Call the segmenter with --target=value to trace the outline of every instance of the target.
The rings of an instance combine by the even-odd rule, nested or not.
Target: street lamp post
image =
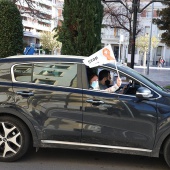
[[[102,0],[104,3],[117,2],[121,3],[128,11],[129,9],[129,12],[133,13],[133,29],[132,36],[132,40],[131,44],[132,42],[131,58],[131,68],[134,68],[134,64],[135,48],[136,32],[137,17],[137,13],[140,13],[151,4],[154,2],[163,2],[168,0],[152,0],[146,5],[141,9],[140,8],[140,0],[133,0],[132,3],[132,7],[130,8],[128,8],[124,2],[122,1],[124,0]]]
[[[150,31],[149,40],[149,44],[147,58],[147,75],[149,75],[149,71],[150,59],[151,43],[152,35],[152,21],[151,23]],[[154,2],[152,5],[152,11],[151,18],[153,18],[153,14]]]
[[[121,53],[121,46],[122,48],[121,44],[123,43],[124,39],[124,35],[120,34],[119,43],[119,52],[118,61],[120,62],[122,58],[120,57],[122,56]]]

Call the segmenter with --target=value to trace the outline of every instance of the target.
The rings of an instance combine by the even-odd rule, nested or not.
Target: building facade
[[[36,11],[37,15],[39,13],[41,17],[31,16],[33,15],[28,14],[25,12],[22,13],[23,10],[28,8],[28,6],[26,2],[25,4],[25,0],[18,2],[17,5],[20,11],[21,11],[21,15],[23,19],[24,35],[24,45],[27,46],[31,44],[34,44],[37,49],[40,45],[40,33],[44,31],[51,32],[56,26],[61,24],[60,21],[61,19],[62,21],[62,12],[63,4],[64,0],[33,0],[32,3],[33,6]]]
[[[102,40],[103,46],[105,46],[111,43],[116,59],[122,62],[130,62],[131,60],[131,56],[132,55],[128,54],[129,36],[128,32],[123,30],[112,28],[108,26],[107,27],[102,29]],[[138,13],[138,26],[141,30],[141,32],[137,35],[140,36],[147,34],[157,37],[160,40],[162,32],[164,31],[162,31],[158,29],[157,25],[152,24],[152,20],[153,18],[157,18],[157,12],[158,8],[160,10],[164,8],[165,6],[158,2],[156,3],[151,4],[140,13]],[[170,49],[164,44],[159,42],[158,46],[155,48],[151,47],[150,52],[150,65],[157,65],[158,59],[162,56],[166,62],[165,65],[170,65]],[[136,48],[135,60],[135,64],[138,65],[142,65],[143,63],[143,55],[145,55],[140,52],[140,49]],[[141,9],[147,5],[150,1],[146,0],[147,1],[141,1],[140,4]],[[123,6],[119,3],[115,3],[113,4],[117,6],[120,8]],[[103,23],[105,23],[105,20],[103,20]]]
[[[43,17],[42,19],[33,17],[26,13],[22,14],[24,30],[24,40],[25,46],[30,45],[31,43],[35,44],[36,49],[40,46],[40,33],[43,31],[52,31],[57,25],[61,25],[60,20],[63,20],[62,13],[63,6],[64,0],[32,0],[33,3],[36,10],[42,13]],[[124,63],[125,62],[130,62],[131,55],[128,54],[129,36],[128,32],[120,29],[114,28],[108,26],[103,28],[102,29],[102,42],[103,46],[111,44],[113,50],[116,58],[120,61]],[[156,25],[152,24],[152,19],[157,17],[156,11],[161,9],[165,7],[161,3],[157,3],[151,4],[140,13],[138,13],[138,24],[142,31],[138,36],[149,34],[152,27],[152,36],[158,37],[159,41],[162,33],[163,32],[158,29]],[[159,42],[158,46],[155,48],[151,48],[150,53],[150,65],[157,65],[159,57],[163,57],[166,62],[165,66],[166,65],[170,65],[170,49],[164,44]],[[142,65],[143,59],[143,55],[138,48],[136,48],[135,61],[135,65]],[[140,0],[140,8],[142,8],[148,4],[149,0]],[[28,7],[24,0],[23,3],[18,3],[18,7],[23,6],[21,7],[28,8]],[[115,6],[122,8],[122,4],[118,3],[114,3]],[[105,24],[105,17],[103,20],[103,24]]]

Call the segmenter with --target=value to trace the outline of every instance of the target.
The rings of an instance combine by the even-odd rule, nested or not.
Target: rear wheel
[[[30,135],[27,128],[22,121],[19,120],[13,117],[9,117],[9,116],[7,117],[0,117],[0,161],[8,162],[17,160],[18,159],[24,155],[27,151],[30,144]]]

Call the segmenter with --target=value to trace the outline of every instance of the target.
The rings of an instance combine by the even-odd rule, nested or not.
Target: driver
[[[109,92],[115,92],[120,87],[122,82],[119,76],[117,79],[117,80],[116,84],[112,86],[111,84],[110,86],[111,80],[110,71],[106,70],[101,70],[99,73],[99,86],[100,90],[105,90]]]
[[[106,91],[112,93],[110,92],[115,92],[121,85],[121,80],[118,76],[117,80],[117,83],[115,85],[108,88],[108,87],[103,85],[101,88],[100,81],[98,83],[98,76],[95,74],[93,74],[90,78],[89,83],[90,81],[90,88],[94,89],[95,90],[101,90]],[[105,78],[104,78],[102,82],[104,82]]]
[[[111,85],[111,78],[110,71],[108,70],[101,70],[99,73],[99,86],[100,90],[105,90],[111,93],[117,91],[119,88],[120,90],[121,83],[122,85],[122,81],[119,76],[118,78],[117,76],[117,80],[115,85]],[[128,85],[125,85],[122,90],[118,92],[118,93],[122,94],[126,92]]]
[[[101,90],[105,89],[112,86],[111,83],[111,78],[110,71],[106,70],[101,70],[99,73],[99,85]]]

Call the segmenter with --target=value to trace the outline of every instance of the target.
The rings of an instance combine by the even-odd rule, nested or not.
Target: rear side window
[[[57,63],[55,64],[34,64],[33,73],[33,82],[39,84],[46,84],[58,86],[73,87],[77,87],[77,64],[71,64]]]
[[[32,82],[32,64],[24,64],[20,65],[16,65],[14,68],[14,76],[16,81],[23,82]]]
[[[25,82],[29,82],[37,84],[45,84],[58,86],[73,87],[77,87],[77,64],[67,63],[37,63],[35,64],[26,64],[18,65],[14,67],[14,77],[16,81]]]

